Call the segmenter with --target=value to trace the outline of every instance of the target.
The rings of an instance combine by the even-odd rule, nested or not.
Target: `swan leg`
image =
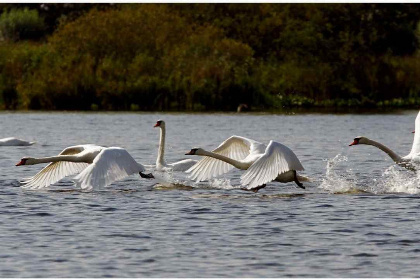
[[[305,189],[305,188],[301,182],[300,183],[297,177],[297,173],[296,170],[293,171],[294,175],[294,181],[300,188]]]
[[[140,172],[139,171],[139,175],[143,178],[149,179],[153,179],[155,178],[152,173],[147,174]]]
[[[415,171],[417,171],[414,165],[409,162],[401,162],[397,163],[397,165],[401,165],[400,166],[405,168],[411,171],[417,172]]]
[[[250,191],[254,192],[255,193],[256,193],[261,189],[267,186],[265,185],[267,184],[263,184],[263,185],[255,187],[256,188],[249,189],[245,188],[241,188],[241,190]]]

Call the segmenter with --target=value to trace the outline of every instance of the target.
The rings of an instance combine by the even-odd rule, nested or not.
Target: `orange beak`
[[[15,165],[16,166],[24,165],[26,163],[24,162],[26,161],[22,160]]]
[[[156,127],[160,126],[159,125],[159,123],[157,123],[153,126]]]
[[[355,140],[350,144],[348,145],[350,146],[356,145],[359,143]]]

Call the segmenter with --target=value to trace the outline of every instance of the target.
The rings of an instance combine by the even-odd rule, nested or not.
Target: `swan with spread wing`
[[[190,178],[197,181],[203,181],[223,174],[235,167],[246,171],[241,177],[241,184],[246,190],[250,190],[256,192],[260,189],[265,187],[268,182],[275,181],[284,183],[289,182],[294,182],[301,188],[305,188],[300,181],[309,181],[308,178],[298,175],[296,171],[303,171],[304,169],[301,163],[293,151],[284,145],[274,141],[270,141],[268,145],[263,144],[254,140],[239,136],[231,136],[211,152],[198,148],[194,148],[186,155],[199,155],[205,157],[185,172],[191,173]]]
[[[145,169],[144,166],[136,162],[133,158],[125,149],[118,147],[108,147],[108,148],[90,144],[78,145],[65,148],[59,155],[50,157],[36,158],[24,157],[16,166],[40,164],[45,163],[50,163],[34,176],[25,180],[22,186],[23,188],[36,189],[44,188],[59,181],[65,177],[79,173],[74,179],[76,185],[83,189],[91,190],[93,188],[104,187],[118,180],[120,180],[132,174],[139,173],[142,178],[153,178],[153,174],[144,174]]]

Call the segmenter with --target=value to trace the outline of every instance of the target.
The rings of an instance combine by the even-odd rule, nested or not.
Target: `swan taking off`
[[[185,171],[198,162],[195,160],[187,159],[176,162],[175,163],[167,164],[165,160],[164,159],[165,145],[166,133],[166,125],[164,121],[162,120],[158,120],[154,126],[155,127],[159,127],[160,129],[160,139],[157,159],[156,162],[156,170],[161,171],[170,171],[168,170],[177,171]]]
[[[374,146],[378,148],[388,154],[394,162],[401,166],[414,171],[416,170],[415,166],[411,163],[420,163],[420,133],[416,133],[416,131],[420,131],[420,111],[416,117],[415,124],[414,139],[411,151],[409,154],[403,157],[400,156],[386,146],[380,143],[363,136],[359,136],[353,139],[355,140],[348,146],[352,146],[362,144]]]
[[[31,142],[19,139],[12,137],[7,137],[9,138],[4,138],[0,139],[0,146],[29,146],[35,144],[35,142]]]
[[[296,171],[300,171],[304,170],[303,166],[293,151],[284,145],[271,140],[268,146],[254,140],[239,136],[231,136],[211,152],[198,148],[194,148],[186,155],[199,155],[205,157],[185,172],[191,173],[190,178],[197,181],[207,180],[211,178],[225,173],[229,171],[234,167],[247,171],[241,176],[241,185],[245,187],[244,189],[256,192],[265,186],[265,184],[274,180],[283,183],[294,181],[300,188],[305,188],[300,181],[308,181],[308,178],[297,175]]]
[[[67,176],[81,173],[74,178],[75,184],[83,189],[90,190],[95,187],[103,187],[138,172],[144,178],[153,178],[153,174],[142,174],[145,170],[142,164],[137,163],[125,149],[117,147],[111,147],[107,148],[95,145],[87,144],[67,147],[57,156],[41,158],[33,158],[25,157],[15,166],[27,165],[31,165],[43,163],[50,163],[37,174],[23,182],[22,188],[37,189],[46,187],[57,182]]]

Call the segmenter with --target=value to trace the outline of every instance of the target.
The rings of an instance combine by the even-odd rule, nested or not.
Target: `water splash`
[[[395,165],[393,165],[385,170],[382,176],[379,180],[375,180],[376,182],[370,189],[371,192],[376,194],[385,193],[401,193],[416,194],[420,193],[420,171],[414,172],[403,169]]]
[[[193,185],[196,187],[199,188],[203,188],[222,189],[228,190],[231,189],[237,189],[241,187],[239,186],[232,186],[230,180],[226,178],[217,178],[207,181],[201,182],[197,182]]]
[[[213,179],[210,181],[209,182],[210,187],[220,189],[236,189],[241,187],[239,186],[232,186],[230,180],[225,178],[220,178],[222,179]]]
[[[195,188],[200,188],[223,189],[236,189],[241,187],[239,186],[232,186],[230,180],[226,178],[217,178],[202,182],[195,182],[184,177],[180,177],[176,174],[172,172],[165,172],[155,171],[154,175],[158,185],[161,186],[171,188],[175,186],[181,186]]]
[[[348,157],[338,154],[333,158],[327,160],[326,172],[325,177],[322,181],[318,188],[325,190],[331,193],[342,193],[358,191],[366,191],[356,186],[357,181],[354,174],[352,173],[350,168],[342,171],[346,174],[339,174],[336,170],[339,165],[344,162],[348,161]]]
[[[155,171],[153,174],[155,178],[159,185],[165,186],[169,186],[175,183],[178,183],[176,179],[174,177],[172,172],[169,172]]]

